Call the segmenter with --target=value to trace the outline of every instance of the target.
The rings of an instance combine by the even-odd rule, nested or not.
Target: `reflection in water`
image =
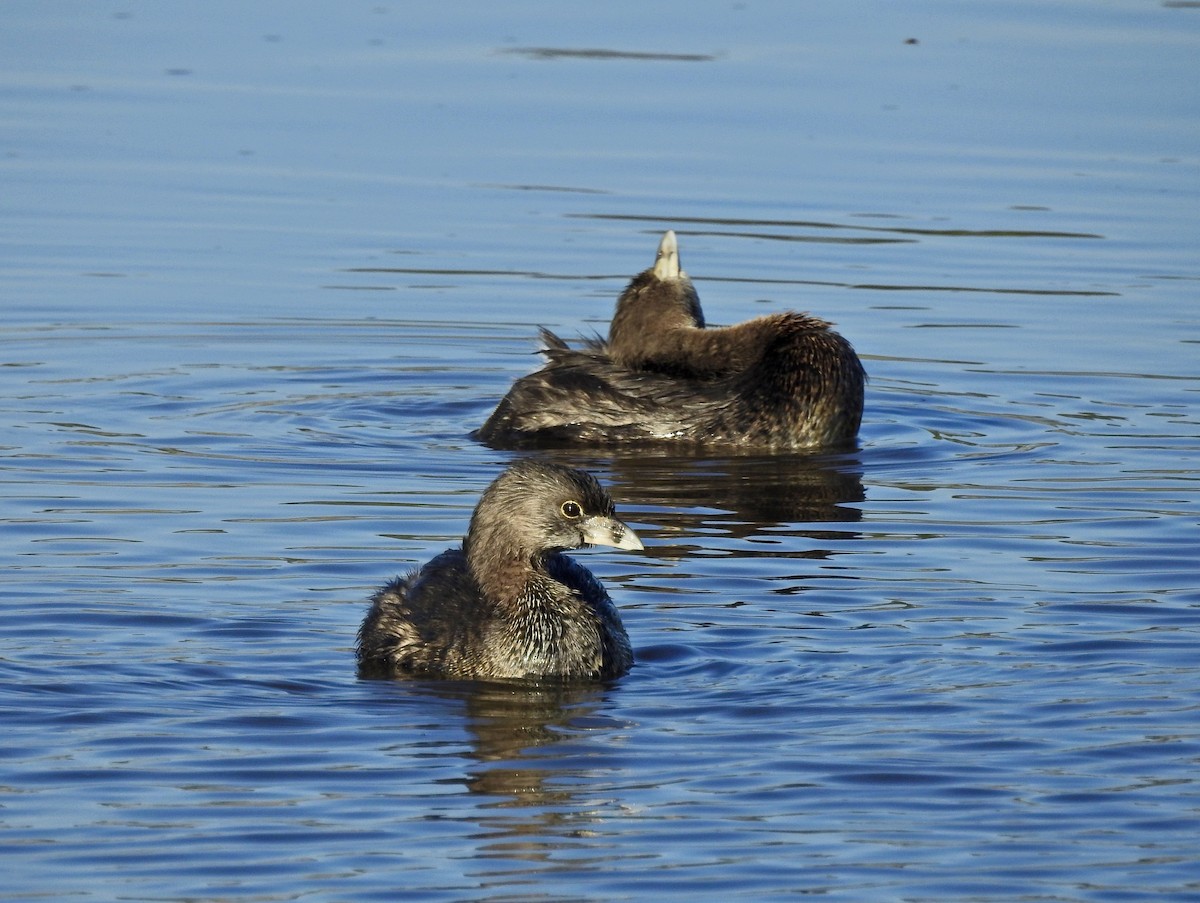
[[[658,448],[621,449],[601,455],[556,449],[539,454],[582,468],[604,473],[611,492],[623,510],[668,510],[673,528],[693,534],[702,527],[709,532],[717,524],[731,536],[744,537],[760,532],[761,528],[803,522],[846,523],[859,521],[862,512],[853,504],[865,500],[860,456],[856,452],[822,455],[797,453],[769,455],[755,454],[697,457]]]
[[[580,823],[593,821],[586,806],[576,806],[572,786],[589,786],[594,769],[568,741],[585,729],[593,739],[599,733],[628,728],[628,724],[597,715],[611,689],[603,684],[543,685],[514,682],[434,682],[416,685],[434,694],[464,703],[464,722],[472,737],[472,765],[465,783],[472,793],[497,797],[497,802],[478,807],[478,822],[490,841],[482,850],[509,858],[541,860],[562,847],[559,838],[585,829]]]

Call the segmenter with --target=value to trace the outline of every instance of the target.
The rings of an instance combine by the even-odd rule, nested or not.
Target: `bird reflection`
[[[592,683],[548,684],[519,681],[441,681],[418,684],[430,693],[462,701],[464,709],[464,723],[472,737],[471,757],[477,764],[471,768],[465,784],[473,792],[501,797],[497,807],[538,807],[571,801],[570,781],[556,784],[548,780],[551,775],[560,778],[573,774],[571,757],[561,757],[554,747],[585,729],[591,737],[598,731],[624,729],[628,725],[596,714],[611,689],[609,685]],[[542,834],[549,813],[539,812],[527,829],[516,826],[517,833]]]
[[[703,456],[674,453],[659,448],[622,449],[596,454],[561,449],[541,451],[542,455],[562,463],[608,473],[607,481],[626,514],[641,510],[659,530],[690,535],[710,533],[715,529],[730,537],[750,537],[768,529],[787,525],[823,523],[833,524],[858,522],[863,514],[857,504],[865,499],[862,462],[857,452],[830,454],[739,454],[724,456]],[[846,539],[845,531],[823,531],[809,526],[800,531],[814,538],[833,532]]]

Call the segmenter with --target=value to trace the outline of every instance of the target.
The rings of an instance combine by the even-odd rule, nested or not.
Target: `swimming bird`
[[[805,313],[785,312],[765,315],[729,327],[707,328],[697,292],[681,265],[676,233],[667,230],[661,241],[654,266],[635,276],[618,299],[607,340],[594,338],[576,350],[549,330],[541,330],[545,367],[518,380],[475,436],[495,448],[581,443],[670,442],[778,449],[847,445],[855,440],[862,417],[865,371],[851,344],[822,319]]]
[[[629,671],[633,661],[630,643],[615,605],[594,574],[561,552],[589,545],[603,545],[632,551],[644,548],[636,533],[616,517],[612,500],[595,478],[586,472],[547,462],[522,460],[505,469],[482,494],[461,547],[449,549],[406,576],[395,579],[375,593],[357,637],[357,659],[361,676],[475,679],[524,679],[559,682],[615,678]]]

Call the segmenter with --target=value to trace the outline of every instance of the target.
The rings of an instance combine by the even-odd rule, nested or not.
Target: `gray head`
[[[473,514],[464,547],[470,560],[480,555],[491,558],[508,557],[530,560],[549,552],[574,549],[589,545],[602,545],[629,550],[639,550],[644,547],[635,532],[616,517],[612,500],[595,478],[586,472],[542,461],[522,460],[513,464],[485,490]]]
[[[620,363],[634,365],[644,358],[653,357],[664,332],[670,329],[706,326],[697,293],[688,274],[682,269],[677,240],[674,231],[668,230],[660,241],[654,265],[633,278],[618,300],[610,326],[608,340],[608,352]]]
[[[654,306],[658,308],[660,318],[669,311],[670,323],[664,317],[659,325],[684,325],[704,327],[705,323],[697,293],[689,276],[682,268],[677,237],[673,230],[666,230],[660,242],[653,267],[637,278],[647,277],[647,284],[642,292],[651,292],[656,298]]]

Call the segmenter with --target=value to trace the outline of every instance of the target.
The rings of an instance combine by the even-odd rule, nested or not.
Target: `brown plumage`
[[[592,340],[575,350],[548,330],[541,330],[547,364],[540,370],[518,380],[476,436],[496,448],[556,444],[654,441],[771,448],[800,448],[846,445],[855,439],[862,417],[865,373],[853,347],[823,319],[795,312],[770,314],[728,327],[707,329],[694,285],[680,266],[675,234],[668,230],[660,244],[655,266],[635,276],[618,301],[607,340]]]
[[[358,635],[357,656],[361,676],[475,679],[523,679],[555,682],[614,678],[626,673],[632,665],[632,651],[619,615],[605,589],[589,571],[560,551],[598,544],[624,549],[644,548],[635,533],[615,517],[612,500],[591,474],[546,462],[520,461],[510,466],[484,492],[474,512],[462,547],[445,551],[428,563],[377,591]]]

